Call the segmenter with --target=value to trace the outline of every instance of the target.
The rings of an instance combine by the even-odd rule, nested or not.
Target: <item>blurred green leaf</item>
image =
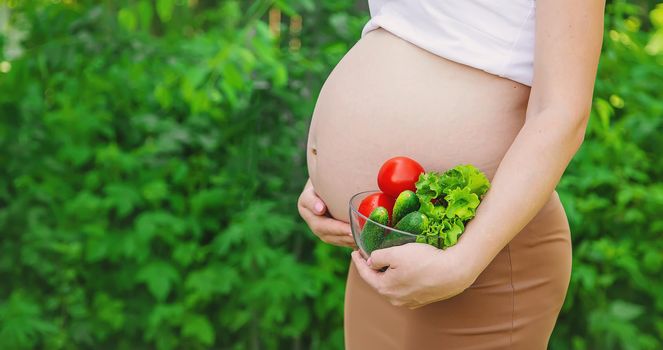
[[[162,261],[154,261],[145,266],[138,271],[135,280],[145,282],[151,294],[159,301],[163,301],[169,293],[173,284],[179,281],[179,273],[169,264]]]
[[[170,22],[171,18],[176,5],[176,0],[156,0],[157,13],[163,22]]]
[[[628,321],[632,320],[644,313],[644,309],[642,306],[625,302],[620,300],[617,300],[611,303],[611,313],[616,317],[623,320]]]
[[[215,334],[214,330],[207,318],[201,315],[189,315],[185,320],[182,329],[182,335],[191,337],[195,338],[199,340],[201,344],[206,345],[210,345],[214,344]]]

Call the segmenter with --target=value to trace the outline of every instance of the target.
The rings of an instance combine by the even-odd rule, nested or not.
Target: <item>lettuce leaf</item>
[[[427,173],[422,173],[415,185],[416,189],[416,194],[420,203],[419,211],[430,218],[444,217],[444,206],[432,204],[432,200],[443,195],[443,188],[441,182],[441,174],[434,172],[429,172]]]
[[[445,172],[440,179],[442,186],[442,190],[445,194],[449,194],[452,191],[459,188],[468,188],[471,192],[476,194],[480,198],[487,192],[490,187],[490,184],[485,174],[475,167],[471,165],[459,165]]]
[[[419,178],[415,185],[416,189],[416,193],[419,198],[426,198],[430,199],[439,197],[443,192],[443,186],[441,182],[442,177],[440,173],[434,172],[428,172],[420,174]]]
[[[456,218],[451,220],[445,220],[443,226],[443,233],[444,247],[448,247],[452,246],[456,244],[459,236],[464,232],[465,226],[461,219]]]
[[[470,188],[466,186],[463,188],[457,188],[448,192],[450,193],[444,197],[448,204],[446,211],[446,217],[451,218],[457,217],[463,220],[469,220],[475,216],[476,209],[480,203],[479,197],[474,193],[471,192]]]
[[[418,236],[416,241],[420,243],[426,243],[443,249],[455,245],[465,228],[465,224],[473,218],[480,203],[481,199],[490,188],[490,184],[485,174],[471,164],[459,165],[442,173],[438,172],[429,172],[421,174],[416,184],[416,193],[421,204],[419,211],[426,215],[430,221],[427,229]]]

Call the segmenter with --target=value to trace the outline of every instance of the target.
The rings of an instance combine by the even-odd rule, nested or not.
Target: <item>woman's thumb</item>
[[[367,261],[368,265],[373,269],[378,270],[386,266],[389,266],[391,261],[391,248],[384,249],[379,249],[371,252],[369,259]]]
[[[325,205],[321,200],[317,199],[316,199],[313,207],[316,214],[320,215],[324,214],[325,210]]]

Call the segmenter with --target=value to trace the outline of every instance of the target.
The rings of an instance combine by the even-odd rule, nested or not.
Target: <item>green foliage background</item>
[[[341,349],[343,289],[349,251],[317,242],[298,216],[295,203],[306,178],[305,139],[317,93],[331,69],[356,41],[369,13],[353,0],[214,1],[210,0],[36,1],[1,0],[0,15],[0,349],[211,349]],[[596,84],[595,101],[585,143],[558,186],[573,229],[574,269],[568,296],[551,342],[550,349],[662,349],[663,341],[663,160],[658,156],[663,147],[663,5],[652,1],[609,1],[604,46]],[[277,36],[268,26],[269,9],[281,10],[280,31]],[[297,29],[297,18],[303,18],[302,30]]]

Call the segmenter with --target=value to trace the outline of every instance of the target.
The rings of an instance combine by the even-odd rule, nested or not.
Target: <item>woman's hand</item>
[[[352,252],[352,258],[361,277],[379,293],[387,298],[392,305],[399,306],[405,306],[412,309],[437,301],[447,299],[460,293],[470,286],[476,279],[480,272],[476,270],[463,254],[458,245],[442,250],[436,248],[430,245],[419,243],[409,243],[404,245],[376,250],[372,252],[368,260],[364,260],[358,251]],[[384,266],[389,266],[384,272],[379,272]]]
[[[298,208],[300,215],[305,221],[313,233],[320,238],[323,242],[335,245],[355,248],[355,244],[349,224],[339,220],[334,219],[325,215],[326,211],[326,204],[316,194],[309,178],[298,200]]]

